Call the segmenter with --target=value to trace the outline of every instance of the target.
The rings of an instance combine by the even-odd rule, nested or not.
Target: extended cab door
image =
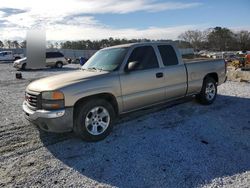
[[[162,101],[165,97],[164,78],[163,70],[160,69],[158,60],[153,47],[151,46],[141,46],[133,49],[126,63],[126,67],[129,62],[135,62],[135,61],[139,62],[139,66],[136,69],[129,72],[122,72],[120,75],[120,79],[122,95],[123,103],[123,112],[129,111],[143,107],[149,105]]]
[[[166,97],[167,100],[182,97],[186,95],[187,87],[187,78],[186,67],[178,57],[176,53],[177,48],[176,50],[172,45],[158,45],[157,47],[161,57],[162,62],[164,66],[165,83]]]

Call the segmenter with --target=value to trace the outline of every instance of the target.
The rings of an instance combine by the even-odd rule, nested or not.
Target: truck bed
[[[218,59],[209,58],[205,58],[199,57],[201,58],[183,58],[183,62],[186,63],[191,63],[209,61],[217,61]]]
[[[188,83],[188,93],[192,93],[198,90],[202,87],[204,77],[209,73],[213,73],[217,74],[218,78],[218,85],[219,85],[225,81],[225,63],[223,59],[211,59],[205,58],[207,59],[202,59],[198,58],[200,59],[188,59],[191,61],[187,61],[183,60],[186,66],[187,71]]]

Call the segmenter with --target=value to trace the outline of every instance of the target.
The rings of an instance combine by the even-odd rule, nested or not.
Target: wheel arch
[[[217,73],[210,73],[206,75],[203,80],[203,83],[200,93],[196,95],[196,97],[201,104],[206,105],[212,104],[216,97],[217,93],[217,87],[218,83],[219,79],[218,81],[218,77]],[[205,95],[206,86],[207,78],[212,78],[215,82],[215,94],[214,98],[210,101],[207,100],[205,96],[206,94]]]
[[[64,63],[60,60],[55,62],[57,63],[55,64],[61,63],[62,64]]]
[[[204,77],[203,81],[203,83],[205,79],[209,77],[214,79],[218,85],[219,80],[218,75],[216,72],[211,72],[213,73],[209,73]]]
[[[77,111],[77,107],[81,104],[87,101],[94,99],[103,99],[110,103],[113,107],[116,115],[120,114],[119,113],[119,110],[118,103],[114,95],[110,93],[100,93],[98,94],[93,95],[89,96],[88,96],[81,98],[75,102],[74,106],[73,107],[73,113],[75,118],[75,116]]]

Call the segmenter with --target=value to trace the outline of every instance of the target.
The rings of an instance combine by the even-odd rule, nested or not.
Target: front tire
[[[98,141],[103,139],[108,136],[111,132],[113,127],[113,125],[115,118],[115,112],[113,107],[110,103],[105,100],[99,99],[91,99],[93,100],[83,102],[79,104],[76,106],[76,110],[74,126],[74,132],[84,140],[87,141]]]
[[[196,96],[201,104],[208,105],[212,104],[216,98],[217,94],[217,85],[216,81],[212,78],[210,77],[206,77],[203,82],[203,84],[200,94]]]

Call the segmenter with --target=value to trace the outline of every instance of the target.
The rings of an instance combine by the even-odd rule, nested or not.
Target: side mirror
[[[138,68],[140,63],[137,61],[132,61],[134,62],[130,62],[128,63],[126,69],[125,67],[125,72],[129,72],[134,70]]]

